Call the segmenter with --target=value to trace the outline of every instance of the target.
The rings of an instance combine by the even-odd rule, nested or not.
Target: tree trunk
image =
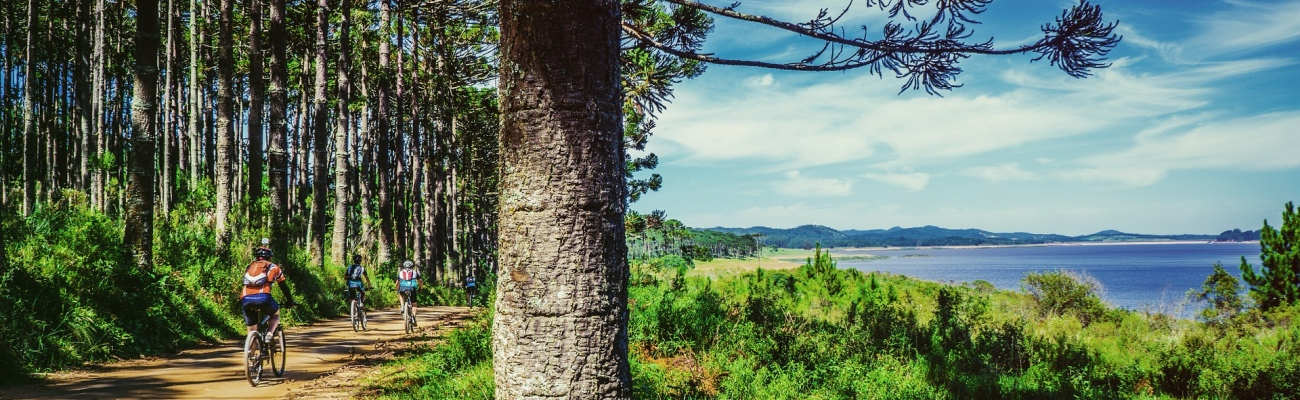
[[[130,249],[132,258],[139,268],[152,269],[152,232],[154,195],[153,190],[155,137],[156,131],[156,87],[158,71],[155,58],[158,52],[159,30],[157,0],[137,0],[137,23],[135,56],[136,64],[132,110],[132,120],[133,130],[131,138],[132,148],[130,183],[127,188],[128,206],[126,210],[124,239]]]
[[[250,0],[250,6],[248,16],[250,20],[249,39],[249,80],[250,93],[247,130],[248,144],[248,168],[247,189],[249,218],[256,225],[260,225],[262,219],[259,206],[262,197],[263,153],[262,111],[265,88],[263,77],[262,49],[260,37],[262,32],[261,23],[262,18],[261,14],[262,0]]]
[[[165,104],[163,115],[163,128],[161,136],[162,157],[161,164],[162,169],[160,189],[159,193],[161,198],[160,205],[164,215],[169,214],[173,203],[172,192],[173,178],[170,160],[172,156],[172,143],[176,127],[175,122],[175,99],[179,93],[175,89],[175,82],[179,71],[176,54],[175,22],[173,18],[175,11],[175,0],[167,0],[166,70],[163,100]]]
[[[216,163],[214,173],[216,184],[216,203],[215,220],[218,249],[224,248],[229,238],[227,219],[231,205],[232,158],[235,156],[233,152],[233,121],[232,77],[233,71],[232,38],[232,27],[233,9],[232,0],[221,0],[218,57],[219,78],[218,95],[218,111],[216,131]]]
[[[268,176],[271,188],[270,202],[272,235],[274,239],[273,249],[275,253],[287,255],[288,191],[288,172],[286,119],[287,97],[286,89],[287,77],[287,62],[285,44],[287,40],[284,26],[285,0],[270,0],[270,19],[271,71],[269,94],[270,99],[269,116],[269,144],[268,148],[269,162]]]
[[[348,107],[351,92],[349,75],[350,71],[350,21],[351,5],[349,0],[341,0],[342,19],[339,28],[339,53],[337,69],[337,85],[338,101],[336,130],[334,138],[335,196],[332,248],[331,255],[335,264],[345,265],[345,253],[348,235],[349,186],[348,177],[350,172],[347,141],[350,111]]]
[[[619,71],[620,10],[618,0],[551,2],[504,0],[500,2],[501,52],[499,98],[501,106],[500,156],[501,165],[500,246],[501,269],[493,330],[494,377],[497,398],[627,398],[630,391],[627,339],[627,276],[623,197],[625,192]]]
[[[91,25],[88,18],[89,8],[89,0],[82,0],[78,2],[77,21],[77,66],[74,81],[76,86],[75,93],[77,106],[78,128],[80,135],[80,143],[81,155],[78,159],[78,188],[89,194],[90,190],[91,157],[88,150],[91,146],[91,121],[92,115],[90,101],[90,95],[91,89],[89,80],[85,79],[91,65],[89,31]]]
[[[189,189],[192,190],[198,185],[200,178],[201,145],[200,140],[202,97],[201,83],[203,79],[200,75],[200,66],[202,62],[199,57],[199,49],[202,45],[202,37],[197,23],[200,15],[196,0],[190,0],[189,36],[190,40],[189,53],[190,60],[189,71],[190,80],[189,85],[189,113],[187,138],[188,136],[188,155]]]
[[[383,263],[390,259],[394,240],[393,229],[393,214],[391,186],[390,156],[391,148],[390,126],[391,117],[388,112],[389,94],[388,86],[390,49],[388,41],[390,29],[390,11],[389,0],[379,0],[380,12],[380,20],[379,67],[377,115],[376,138],[379,144],[376,158],[378,169],[375,173],[377,177],[380,227],[379,262]]]
[[[327,83],[326,67],[328,54],[327,42],[328,36],[328,0],[317,0],[316,21],[315,75],[313,108],[313,146],[312,167],[313,177],[312,182],[311,225],[310,246],[313,264],[323,266],[325,252],[324,247],[326,222],[327,190],[329,172],[326,161],[329,133],[326,91]]]
[[[34,0],[28,0],[27,9],[27,24],[25,56],[23,77],[24,89],[23,107],[22,111],[24,116],[23,125],[23,139],[24,147],[22,164],[23,176],[23,203],[22,208],[23,216],[28,216],[32,214],[36,201],[36,149],[37,145],[35,128],[34,103],[33,67],[34,61],[33,54],[34,42],[33,33],[36,29],[36,8]]]

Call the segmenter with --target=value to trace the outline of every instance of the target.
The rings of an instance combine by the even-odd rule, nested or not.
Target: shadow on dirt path
[[[118,362],[76,371],[61,372],[47,375],[43,383],[32,385],[0,388],[0,398],[11,399],[109,398],[113,399],[136,398],[142,399],[179,398],[223,399],[303,397],[347,398],[349,386],[347,381],[316,385],[313,380],[372,365],[391,358],[395,347],[403,347],[440,338],[442,333],[469,320],[473,314],[468,307],[429,307],[420,307],[418,318],[421,332],[405,336],[399,313],[395,310],[372,311],[368,314],[369,330],[354,333],[347,318],[329,320],[306,326],[286,328],[287,368],[284,378],[276,378],[268,372],[260,386],[251,387],[245,378],[242,367],[242,341],[230,341],[217,345],[187,350],[174,355]]]

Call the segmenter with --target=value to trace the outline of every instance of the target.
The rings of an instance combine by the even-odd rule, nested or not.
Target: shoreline
[[[1198,240],[1167,240],[1165,241],[1132,241],[1090,242],[1058,242],[1023,244],[996,244],[974,245],[950,245],[879,247],[826,247],[822,250],[859,251],[904,250],[964,249],[1008,248],[1025,247],[1049,247],[1082,246],[1123,245],[1159,245],[1182,244],[1258,244],[1258,241],[1221,242]]]

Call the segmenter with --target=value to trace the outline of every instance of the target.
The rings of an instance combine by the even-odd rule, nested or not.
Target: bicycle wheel
[[[410,307],[409,302],[404,302],[402,310],[402,316],[404,324],[405,333],[409,334],[413,332],[413,327],[411,322],[410,313]]]
[[[367,315],[363,305],[359,307],[360,320],[361,330],[363,331],[367,330]]]
[[[259,334],[255,332],[248,334],[244,348],[245,369],[246,377],[251,386],[256,386],[260,382],[263,362],[262,351],[262,342]]]
[[[282,327],[278,327],[276,331],[272,336],[268,345],[271,364],[273,372],[276,377],[282,377],[285,370],[286,352],[285,335]]]
[[[352,325],[354,332],[359,330],[358,311],[357,303],[355,299],[350,301],[350,317]]]

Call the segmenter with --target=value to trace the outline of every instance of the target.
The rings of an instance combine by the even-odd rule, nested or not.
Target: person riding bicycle
[[[399,297],[411,305],[411,314],[413,318],[416,314],[416,307],[415,294],[420,284],[420,272],[414,268],[414,264],[411,260],[406,260],[398,271],[398,278],[396,284]]]
[[[358,299],[360,305],[364,305],[366,295],[365,290],[372,285],[366,268],[361,265],[361,257],[358,255],[353,255],[353,264],[348,267],[345,272],[345,277],[347,289],[347,299]]]
[[[288,301],[285,306],[293,306],[295,302],[286,281],[285,275],[281,267],[269,261],[273,254],[269,247],[269,239],[263,238],[260,245],[253,250],[255,260],[246,267],[240,297],[242,315],[249,333],[256,332],[259,321],[255,319],[258,313],[269,315],[269,332],[275,332],[280,320],[279,305],[271,295],[272,285],[278,282],[285,297]]]

